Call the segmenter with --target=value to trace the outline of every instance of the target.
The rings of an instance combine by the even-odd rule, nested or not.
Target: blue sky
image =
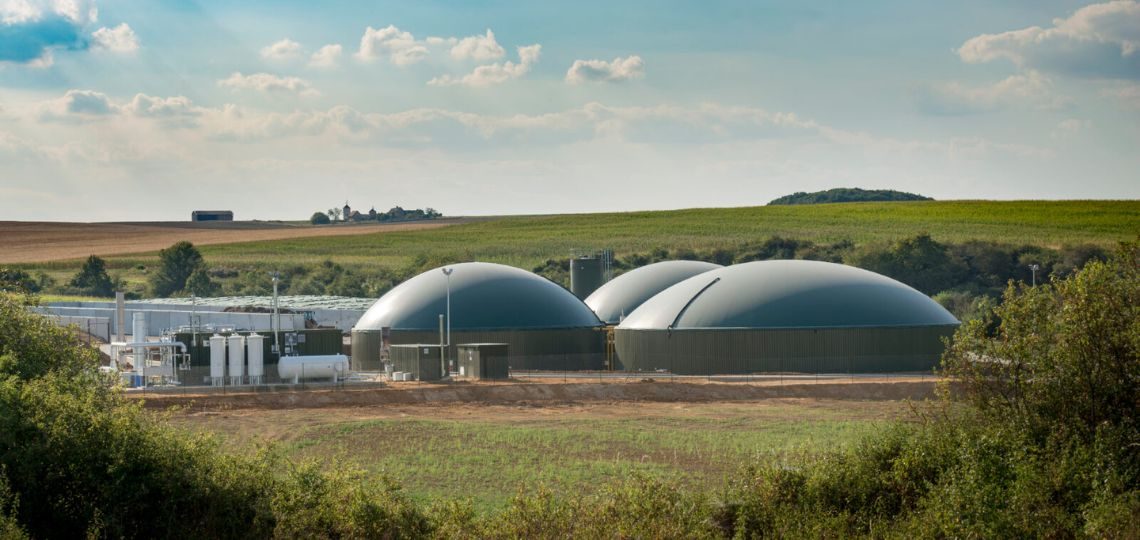
[[[782,194],[844,186],[902,189],[945,199],[1139,198],[1140,181],[1140,5],[1133,1],[1086,3],[1046,1],[962,2],[944,5],[920,2],[543,2],[189,2],[54,0],[0,0],[0,220],[182,220],[195,208],[232,208],[240,219],[300,219],[348,200],[354,207],[431,206],[451,215],[603,211],[762,204]]]

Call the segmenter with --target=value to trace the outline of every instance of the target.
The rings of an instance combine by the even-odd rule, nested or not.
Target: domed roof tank
[[[600,326],[601,322],[586,305],[564,288],[536,274],[509,266],[490,263],[470,262],[448,265],[453,271],[450,277],[451,331],[506,329],[575,328]],[[377,300],[355,325],[354,330],[379,330],[384,327],[396,330],[438,330],[440,314],[446,313],[448,281],[440,267],[424,272],[402,283]]]
[[[693,276],[724,267],[716,264],[700,261],[677,260],[660,262],[644,266],[622,274],[599,288],[584,301],[604,323],[617,325],[624,317],[629,315],[644,302],[673,285]]]
[[[845,265],[817,261],[779,260],[744,263],[700,274],[672,286],[645,302],[622,322],[620,329],[828,328],[847,327],[932,326],[959,324],[952,314],[927,296],[904,284],[880,274]]]

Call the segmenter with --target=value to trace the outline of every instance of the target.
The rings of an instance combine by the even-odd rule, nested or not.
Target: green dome
[[[906,285],[880,274],[840,264],[799,260],[780,260],[745,263],[706,272],[676,284],[646,301],[619,325],[620,329],[830,328],[857,327],[935,326],[955,325],[959,322],[946,310],[927,296]]]
[[[471,262],[450,265],[451,327],[452,331],[598,327],[601,323],[589,308],[567,290],[545,278],[524,270],[499,264]],[[356,324],[353,330],[379,330],[386,327],[396,330],[438,330],[439,315],[446,313],[448,282],[440,267],[415,276],[394,288],[375,302]]]
[[[644,302],[671,286],[695,275],[722,268],[721,265],[699,261],[685,261],[664,261],[644,266],[622,274],[602,286],[586,298],[585,302],[597,315],[603,321],[610,324],[616,324],[629,315]]]

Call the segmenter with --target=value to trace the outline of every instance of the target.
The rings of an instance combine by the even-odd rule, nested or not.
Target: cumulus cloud
[[[76,0],[41,1],[29,0],[7,0],[0,3],[0,61],[42,67],[52,65],[52,50],[80,50],[87,47],[87,41],[82,34],[84,27],[95,20],[97,12],[93,4]]]
[[[1054,72],[1076,77],[1122,79],[1140,79],[1140,4],[1132,0],[1121,0],[1082,7],[1067,18],[1056,18],[1050,28],[1032,27],[995,34],[983,34],[967,40],[957,51],[961,59],[970,63],[982,63],[1002,59],[1010,61],[1022,68]]]
[[[585,82],[618,82],[642,78],[644,74],[644,64],[642,58],[636,55],[632,55],[625,58],[616,58],[611,62],[600,60],[576,60],[568,70],[565,79],[568,84],[579,84]]]
[[[267,60],[292,60],[302,57],[303,51],[301,44],[295,41],[286,38],[264,47],[260,51],[260,55]]]
[[[369,26],[362,37],[356,57],[365,61],[372,61],[382,57],[387,56],[391,63],[400,66],[410,65],[419,62],[428,54],[426,43],[417,40],[410,32],[403,31],[392,25],[379,29],[375,29]]]
[[[459,78],[444,75],[431,79],[427,84],[433,86],[443,86],[462,85],[476,87],[482,87],[502,83],[508,80],[518,78],[528,73],[533,65],[539,60],[542,45],[535,44],[527,46],[518,47],[519,63],[509,61],[480,66],[476,67],[472,72]]]
[[[451,38],[455,45],[450,49],[450,56],[457,60],[463,60],[470,59],[481,62],[495,60],[504,56],[505,52],[502,46],[498,44],[492,31],[488,28],[485,35],[470,36],[457,40]]]
[[[989,112],[1012,107],[1021,107],[1052,110],[1064,108],[1069,105],[1070,99],[1055,95],[1051,80],[1035,71],[1030,71],[1024,74],[1013,75],[992,85],[976,87],[966,86],[956,82],[920,86],[912,90],[912,96],[919,110],[928,114],[947,115],[956,115]]]
[[[194,106],[190,100],[183,96],[176,96],[167,98],[150,96],[139,93],[123,107],[124,111],[134,115],[142,117],[165,118],[192,116],[197,116],[201,115],[201,109]]]
[[[319,95],[309,82],[296,77],[282,77],[267,73],[257,73],[245,75],[240,72],[234,72],[230,77],[217,81],[218,86],[236,89],[243,89],[254,90],[265,93],[291,94],[305,97]]]
[[[110,28],[104,27],[99,29],[92,33],[91,45],[95,48],[108,50],[113,52],[122,53],[129,53],[138,50],[139,46],[139,42],[137,36],[127,23],[122,23],[117,26]]]
[[[310,57],[309,65],[313,67],[336,67],[342,54],[343,50],[342,46],[338,44],[330,44],[322,47]]]

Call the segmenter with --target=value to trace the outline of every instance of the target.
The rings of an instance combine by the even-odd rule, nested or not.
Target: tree
[[[21,293],[36,293],[40,291],[40,286],[34,278],[26,272],[22,270],[0,267],[0,291],[16,292]]]
[[[195,271],[204,267],[204,261],[200,253],[194,245],[187,241],[181,241],[169,247],[160,251],[160,268],[152,275],[151,283],[155,296],[162,297],[167,297],[184,290],[188,279]]]
[[[330,224],[331,220],[329,216],[325,213],[321,212],[316,212],[311,215],[310,222],[313,225],[325,225]]]
[[[1140,244],[1125,244],[1110,262],[1092,261],[1070,278],[1034,287],[1021,283],[1011,284],[1006,290],[1003,303],[992,311],[991,319],[968,321],[958,332],[943,361],[948,372],[962,380],[966,396],[999,422],[1008,423],[1038,441],[1059,436],[1085,444],[1101,437],[1116,437],[1127,445],[1132,471],[1140,471],[1140,312]],[[1001,322],[992,333],[987,327],[994,317]]]
[[[68,286],[75,289],[82,294],[104,297],[112,296],[114,292],[114,283],[107,273],[105,261],[98,256],[90,255],[72,279],[68,282]]]
[[[335,208],[331,208],[327,211],[327,215],[331,221],[337,221],[340,219],[342,211],[338,208],[333,207]]]
[[[203,268],[199,268],[190,275],[186,282],[185,291],[197,296],[204,297],[211,297],[217,295],[220,290],[220,285],[209,278],[207,271]]]

